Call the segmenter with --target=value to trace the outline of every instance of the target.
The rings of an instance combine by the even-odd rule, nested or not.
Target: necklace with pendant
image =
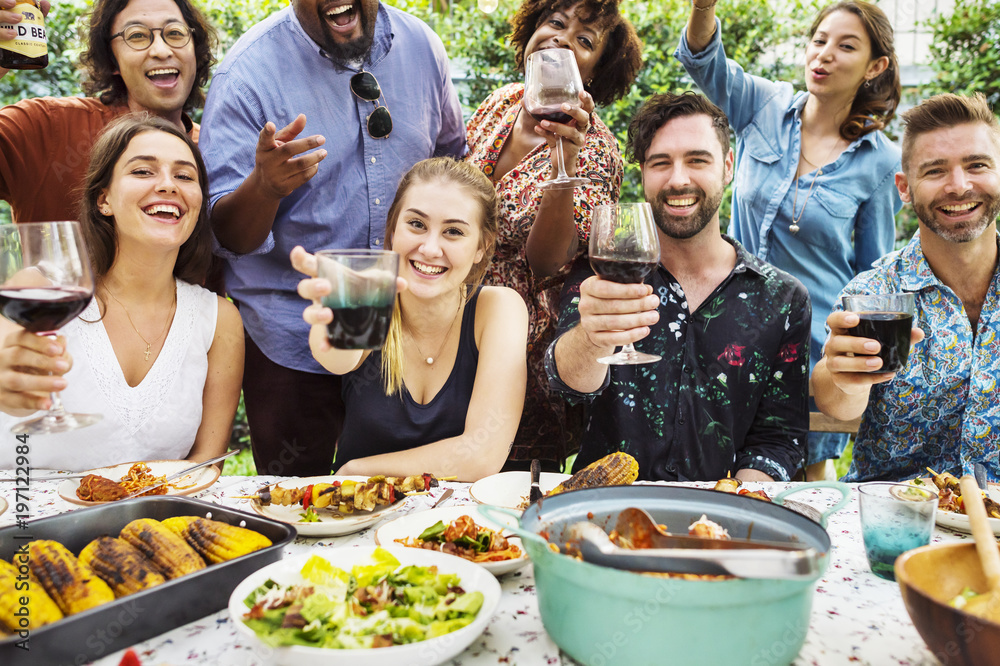
[[[176,306],[176,290],[175,293],[173,303],[171,308],[171,312],[167,319],[164,327],[160,334],[151,341],[147,341],[139,331],[131,317],[126,307],[122,303],[106,286],[105,291],[116,301],[125,313],[128,320],[134,330],[146,346],[144,352],[144,359],[147,363],[151,354],[151,348],[153,344],[159,341],[162,336],[166,333],[173,318],[173,311]]]
[[[448,342],[456,321],[460,318],[462,308],[463,300],[460,299],[458,309],[445,335],[442,343],[438,349],[436,354],[432,356],[424,353],[417,342],[416,338],[405,324],[403,325],[406,330],[408,336],[427,365],[432,366],[440,356]]]
[[[795,177],[795,190],[793,198],[792,215],[792,220],[788,230],[793,234],[797,234],[800,229],[799,223],[804,215],[805,209],[817,180],[823,173],[822,167],[817,169],[804,200],[802,208],[796,216],[797,197],[799,190],[799,176]],[[834,152],[837,148],[839,144],[835,144],[833,148],[828,154],[824,164],[828,163]],[[800,149],[800,155],[805,162],[812,166],[817,166],[809,160],[805,156]]]

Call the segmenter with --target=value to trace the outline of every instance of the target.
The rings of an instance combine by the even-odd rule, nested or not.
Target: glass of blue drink
[[[316,253],[319,277],[327,279],[331,285],[331,293],[321,300],[324,305],[333,311],[333,321],[327,326],[330,345],[339,349],[379,349],[384,344],[390,325],[395,299],[399,257],[396,252],[381,250],[325,250]]]
[[[870,482],[858,486],[862,532],[867,558],[874,574],[888,580],[895,580],[894,563],[897,557],[906,551],[929,544],[934,527],[938,496],[930,490],[909,485],[889,482]]]
[[[858,314],[860,320],[858,325],[848,330],[847,334],[876,340],[881,346],[877,355],[882,359],[882,366],[872,372],[899,372],[905,367],[910,349],[910,334],[913,324],[915,301],[915,293],[894,293],[886,294],[843,296],[844,310]]]

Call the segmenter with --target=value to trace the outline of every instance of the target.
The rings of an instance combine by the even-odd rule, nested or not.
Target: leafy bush
[[[933,58],[931,63],[936,72],[936,80],[925,93],[951,92],[968,95],[977,92],[984,93],[994,110],[1000,110],[1000,25],[1000,0],[956,0],[953,12],[950,16],[938,16],[928,21],[928,25],[933,31],[933,42],[930,47]]]

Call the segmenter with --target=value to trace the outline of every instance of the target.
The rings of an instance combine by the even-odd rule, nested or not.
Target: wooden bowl
[[[967,586],[978,592],[985,592],[988,588],[973,541],[935,544],[915,549],[900,556],[895,563],[895,573],[907,611],[917,630],[938,659],[945,665],[981,666],[996,663],[1000,650],[1000,625],[977,617],[952,607],[947,604]]]

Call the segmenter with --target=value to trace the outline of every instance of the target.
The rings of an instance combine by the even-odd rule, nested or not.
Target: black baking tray
[[[117,536],[126,524],[137,518],[165,519],[174,516],[195,515],[249,528],[267,536],[272,542],[272,546],[224,563],[211,564],[202,570],[68,617],[49,625],[29,631],[28,651],[16,645],[24,639],[14,636],[0,641],[0,664],[7,666],[60,666],[64,664],[82,664],[161,634],[227,607],[231,593],[242,580],[255,571],[282,558],[285,545],[295,538],[296,530],[289,525],[219,505],[183,497],[166,496],[140,498],[83,509],[27,522],[27,529],[12,526],[0,529],[0,558],[10,561],[19,547],[32,539],[58,540],[76,555],[93,539],[103,535]]]

